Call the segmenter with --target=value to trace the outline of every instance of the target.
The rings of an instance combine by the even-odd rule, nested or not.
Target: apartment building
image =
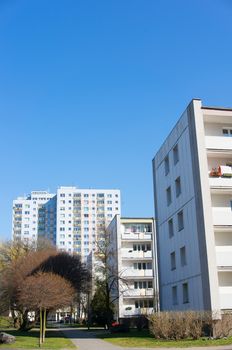
[[[12,226],[12,240],[21,240],[25,242],[36,242],[38,236],[48,236],[53,242],[56,230],[56,206],[55,195],[51,194],[46,191],[32,191],[28,196],[20,197],[13,201]]]
[[[202,106],[201,100],[192,100],[167,138],[153,159],[155,208],[157,223],[157,239],[159,271],[160,304],[162,310],[211,310],[215,311],[232,309],[232,109]]]
[[[121,218],[120,215],[116,215],[108,227],[109,240],[110,244],[109,246],[108,263],[109,267],[113,272],[110,274],[114,277],[113,286],[111,293],[111,300],[113,300],[115,305],[115,316],[117,319],[153,313],[158,307],[157,261],[156,256],[156,246],[154,220],[153,218]]]
[[[92,189],[81,189],[74,187],[60,187],[57,192],[57,223],[56,244],[59,249],[64,251],[73,252],[81,255],[83,262],[87,262],[87,258],[90,253],[95,251],[97,239],[104,238],[106,228],[112,219],[116,214],[120,214],[121,210],[120,199],[120,190]]]

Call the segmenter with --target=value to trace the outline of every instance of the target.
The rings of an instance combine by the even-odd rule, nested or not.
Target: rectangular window
[[[169,236],[170,238],[174,236],[174,232],[173,219],[170,219],[168,222],[168,226]]]
[[[178,303],[177,290],[177,286],[173,286],[172,289],[172,301],[173,305],[177,305]]]
[[[169,158],[170,157],[166,156],[164,161],[165,167],[165,175],[167,175],[168,174],[170,170],[169,163]]]
[[[232,129],[228,128],[223,128],[222,130],[223,136],[230,137],[232,137]]]
[[[183,210],[181,211],[177,214],[178,222],[178,231],[181,231],[184,227],[184,221],[183,214]]]
[[[177,143],[173,149],[173,160],[175,166],[178,162],[179,160],[179,154],[178,145]]]
[[[166,189],[166,193],[167,205],[169,206],[170,205],[172,201],[171,192],[171,187],[170,186]]]
[[[188,287],[188,283],[184,283],[182,284],[183,298],[183,303],[189,303],[189,296]]]
[[[170,255],[171,266],[171,270],[175,270],[176,268],[176,259],[175,252],[172,252]]]
[[[181,181],[179,176],[175,181],[176,196],[177,197],[179,197],[181,193]]]
[[[180,254],[181,266],[185,266],[187,264],[186,257],[186,250],[185,246],[184,246],[180,248]]]

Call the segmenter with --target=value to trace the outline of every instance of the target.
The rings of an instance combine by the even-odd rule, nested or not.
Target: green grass
[[[6,330],[6,332],[15,336],[16,336],[16,340],[15,343],[7,345],[3,344],[4,345],[0,345],[0,350],[2,346],[5,349],[11,348],[28,349],[38,349],[39,347],[39,330],[35,329],[32,330],[27,332],[24,332],[16,330]],[[75,347],[71,341],[65,337],[63,333],[61,331],[57,330],[48,330],[46,333],[46,337],[45,342],[40,349],[74,349]]]
[[[13,323],[12,319],[11,319],[8,317],[4,316],[0,316],[0,329],[5,329],[13,326]]]
[[[166,340],[158,340],[151,336],[148,331],[142,331],[140,332],[133,330],[128,333],[104,334],[100,334],[96,336],[115,345],[126,347],[148,348],[171,347],[183,348],[188,347],[195,347],[227,345],[232,344],[232,337],[225,339],[217,339],[213,340],[213,339],[202,338],[198,340],[193,340],[191,339],[175,341],[173,340],[168,341]]]

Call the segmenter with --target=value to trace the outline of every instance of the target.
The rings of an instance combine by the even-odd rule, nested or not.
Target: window
[[[188,283],[184,283],[182,284],[183,298],[183,303],[189,303],[189,296],[188,287]]]
[[[107,198],[112,198],[112,194],[107,194]]]
[[[179,196],[181,193],[181,181],[179,176],[175,181],[176,196],[176,197],[180,197]]]
[[[178,145],[177,143],[173,149],[173,158],[174,164],[175,166],[178,162],[179,160],[179,156]]]
[[[177,290],[177,286],[173,286],[172,289],[172,303],[173,305],[177,305],[178,303]]]
[[[178,231],[181,231],[184,227],[184,221],[183,214],[183,210],[181,211],[177,214],[178,222]]]
[[[65,197],[65,193],[61,193],[60,196],[61,197]]]
[[[171,219],[168,221],[168,225],[169,237],[172,238],[170,237],[174,236],[174,232],[173,219]]]
[[[180,248],[180,254],[181,266],[185,266],[187,264],[186,257],[186,250],[185,246],[184,246]]]
[[[171,270],[175,270],[176,268],[176,259],[175,252],[172,252],[170,255],[171,266]]]
[[[88,194],[84,194],[84,198],[88,198],[90,196]]]
[[[164,161],[165,169],[165,175],[167,175],[168,174],[170,170],[169,163],[169,158],[167,155]]]
[[[223,136],[230,137],[232,137],[232,129],[228,128],[223,128],[222,130]]]
[[[171,194],[171,187],[169,186],[166,190],[167,205],[169,206],[170,205],[172,201]]]

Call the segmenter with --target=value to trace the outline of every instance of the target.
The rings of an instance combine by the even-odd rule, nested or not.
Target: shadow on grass
[[[154,339],[154,335],[153,337],[149,332],[149,330],[143,330],[139,331],[136,329],[132,329],[128,332],[111,333],[106,331],[106,332],[101,334],[97,334],[97,337],[102,339],[107,338],[141,338],[149,338]]]
[[[33,329],[28,331],[24,331],[13,329],[4,329],[3,332],[10,334],[16,337],[20,336],[21,337],[28,337],[39,338],[39,329]],[[63,333],[59,330],[47,330],[46,333],[46,338],[63,338]]]

